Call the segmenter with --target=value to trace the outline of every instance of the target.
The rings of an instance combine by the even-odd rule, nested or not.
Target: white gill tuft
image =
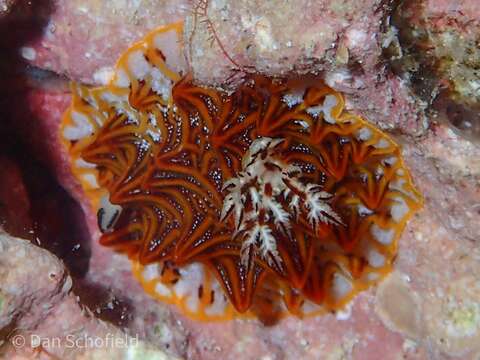
[[[292,221],[296,222],[299,216],[303,214],[314,230],[320,223],[334,224],[338,225],[343,223],[340,217],[327,202],[333,196],[322,190],[320,185],[311,183],[305,184],[300,181],[302,170],[301,166],[285,163],[280,157],[280,146],[284,143],[284,139],[274,139],[263,137],[254,141],[242,160],[243,170],[234,178],[230,179],[224,183],[223,189],[226,193],[221,213],[220,220],[224,221],[232,214],[235,226],[234,237],[239,235],[242,241],[241,254],[242,263],[246,266],[252,265],[252,256],[259,256],[273,267],[274,263],[281,264],[281,258],[278,252],[276,235],[291,236]]]

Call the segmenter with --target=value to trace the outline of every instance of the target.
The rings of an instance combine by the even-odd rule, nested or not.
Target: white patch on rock
[[[340,86],[344,86],[348,84],[351,80],[352,79],[352,75],[347,69],[341,68],[342,69],[338,69],[335,71],[329,72],[325,77],[325,81],[327,85],[333,88]]]
[[[21,47],[20,50],[21,57],[29,61],[34,61],[36,58],[36,52],[34,48],[30,47]]]
[[[278,49],[278,43],[274,40],[272,32],[272,27],[270,22],[267,18],[263,17],[255,24],[255,41],[260,51],[270,51]]]
[[[364,31],[353,28],[349,30],[348,30],[346,34],[346,38],[347,46],[348,48],[363,47],[364,47],[368,35]]]

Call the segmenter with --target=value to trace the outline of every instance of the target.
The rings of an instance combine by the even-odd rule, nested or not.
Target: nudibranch
[[[180,23],[156,30],[134,45],[120,58],[108,85],[95,88],[74,84],[72,104],[65,114],[61,128],[61,137],[71,156],[72,168],[97,212],[102,244],[127,254],[133,263],[133,272],[147,293],[165,302],[176,304],[185,314],[200,320],[230,319],[239,316],[280,316],[291,313],[302,316],[340,309],[361,291],[376,283],[390,272],[397,250],[397,242],[408,220],[421,206],[422,200],[403,161],[399,146],[387,135],[360,117],[345,110],[343,96],[317,79],[273,79],[258,75],[251,76],[232,93],[199,86],[186,74],[181,74],[161,47],[166,37],[179,36],[182,30]]]

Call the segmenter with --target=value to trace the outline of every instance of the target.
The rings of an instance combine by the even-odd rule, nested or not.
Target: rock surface
[[[130,336],[113,326],[95,318],[91,312],[79,304],[78,299],[71,291],[72,281],[61,261],[47,251],[32,244],[27,240],[10,237],[4,233],[0,233],[0,333],[3,339],[0,348],[1,358],[31,358],[38,356],[42,358],[82,359],[117,358],[128,356],[132,358],[141,358],[148,355],[156,359],[174,359],[158,349],[146,344],[136,336]]]
[[[336,1],[324,0],[315,2],[304,0],[294,2],[279,0],[266,2],[252,0],[230,1],[218,0],[174,1],[170,0],[132,1],[67,1],[57,0],[42,22],[42,35],[24,43],[20,50],[23,59],[39,67],[65,75],[74,80],[92,83],[101,83],[108,79],[115,61],[126,47],[155,27],[178,21],[185,21],[184,38],[179,40],[184,46],[189,65],[189,70],[200,83],[231,88],[241,80],[245,73],[260,72],[269,75],[296,75],[311,72],[324,74],[330,86],[348,95],[348,106],[363,114],[383,128],[396,129],[409,134],[420,134],[425,131],[427,120],[420,102],[410,94],[408,87],[391,73],[381,58],[383,48],[396,40],[394,29],[386,30],[393,1],[367,0],[362,1],[344,0]]]
[[[399,38],[403,51],[403,56],[398,58],[394,62],[394,67],[400,68],[410,80],[415,92],[425,101],[433,104],[443,117],[446,122],[452,125],[455,130],[477,141],[480,137],[480,118],[479,114],[480,106],[480,4],[474,0],[470,0],[459,2],[440,0],[428,0],[419,5],[417,1],[404,1],[393,16],[393,21],[399,29]]]

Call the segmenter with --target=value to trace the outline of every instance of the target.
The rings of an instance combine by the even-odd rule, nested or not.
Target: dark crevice
[[[121,328],[127,328],[132,319],[133,309],[130,300],[119,296],[109,289],[103,286],[80,280],[79,280],[74,283],[73,291],[79,296],[81,303],[89,308],[94,313],[97,318],[111,323]]]
[[[33,67],[24,62],[20,55],[20,48],[30,43],[43,33],[54,7],[54,2],[49,0],[28,1],[18,2],[9,14],[0,20],[0,96],[0,227],[12,235],[26,239],[50,251],[62,260],[73,278],[73,290],[83,303],[99,318],[125,328],[131,320],[132,309],[129,301],[114,295],[108,287],[100,284],[93,284],[86,277],[91,256],[90,237],[85,217],[81,207],[61,185],[55,167],[55,157],[47,143],[52,140],[51,132],[56,130],[37,117],[35,105],[56,111],[55,104],[51,105],[41,98],[44,94],[61,95],[68,91],[68,83],[66,79],[54,73]],[[7,334],[0,333],[0,340]],[[30,103],[39,97],[39,102]]]
[[[19,48],[43,33],[50,14],[54,9],[52,1],[37,0],[35,1],[19,1],[7,16],[0,20],[0,81],[2,85],[0,89],[0,225],[10,234],[28,239],[53,253],[63,260],[73,277],[82,277],[87,273],[90,254],[89,236],[82,210],[79,205],[59,184],[45,155],[36,144],[42,141],[41,134],[30,129],[31,135],[25,129],[33,128],[39,120],[30,110],[28,103],[28,94],[32,91],[32,87],[46,82],[46,77],[55,78],[50,74],[33,70],[21,60]],[[53,86],[50,91],[64,91],[64,87],[56,90]]]

